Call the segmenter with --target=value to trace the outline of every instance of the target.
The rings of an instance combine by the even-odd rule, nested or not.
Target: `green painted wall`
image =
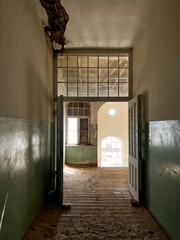
[[[82,163],[87,162],[97,162],[97,146],[66,146],[65,159],[66,162],[78,162]]]
[[[6,118],[1,117],[0,120],[0,192],[0,220],[2,215],[4,207],[5,207],[4,218],[3,216],[2,227],[0,230],[0,240],[18,240],[22,239],[23,235],[30,224],[41,205],[49,185],[49,174],[52,145],[51,144],[52,124],[43,122],[18,119]],[[6,207],[4,206],[5,201],[7,195],[7,202]]]
[[[180,156],[180,120],[172,120],[170,121],[154,121],[147,123],[144,129],[144,134],[146,131],[146,138],[143,137],[143,147],[145,151],[143,151],[143,161],[146,191],[146,195],[145,196],[147,205],[153,213],[173,238],[174,239],[180,239],[180,230],[179,226],[180,220]]]
[[[0,26],[1,36],[0,51],[1,55],[0,60],[0,155],[0,221],[3,214],[3,210],[6,196],[8,196],[2,224],[0,223],[0,240],[20,240],[32,221],[34,217],[41,205],[49,185],[49,177],[51,155],[51,138],[53,117],[52,113],[53,103],[53,51],[51,43],[44,30],[42,22],[35,6],[34,1],[19,0],[17,1],[7,0],[5,1],[0,1]]]
[[[133,47],[133,96],[142,95],[142,120],[147,123],[143,126],[143,149],[142,153],[143,159],[143,169],[145,192],[145,197],[146,203],[151,210],[174,239],[180,239],[180,232],[179,228],[180,216],[180,129],[180,121],[174,119],[180,119],[179,97],[180,81],[180,73],[179,69],[180,63],[180,28],[177,26],[180,21],[180,0],[174,0],[171,2],[168,0],[158,0],[154,6],[154,10],[151,16],[144,25],[144,28],[138,34]]]

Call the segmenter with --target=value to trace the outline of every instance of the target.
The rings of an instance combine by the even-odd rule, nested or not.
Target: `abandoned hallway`
[[[81,240],[92,239],[158,239],[163,240],[167,238],[180,240],[180,69],[180,0],[0,0],[0,175],[0,240],[77,239]],[[51,204],[46,202],[52,191],[55,196],[56,204]],[[65,163],[64,194],[64,202],[62,201],[63,165]],[[143,204],[139,207],[131,206],[131,197],[138,202]],[[71,210],[62,210],[63,203],[71,203]],[[86,164],[99,167],[81,167]]]
[[[53,205],[44,204],[26,234],[23,240],[47,240],[71,240],[105,240],[110,239],[114,240],[123,239],[152,240],[164,240],[168,239],[159,226],[155,221],[147,210],[143,207],[131,207],[131,196],[128,187],[128,168],[100,168],[69,164],[64,170],[65,175],[64,180],[65,185],[64,190],[64,199],[65,203],[71,203],[71,210],[62,210],[58,207]]]

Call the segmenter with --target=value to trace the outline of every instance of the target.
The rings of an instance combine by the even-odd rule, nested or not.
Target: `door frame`
[[[64,172],[63,174],[64,168],[64,152],[65,148],[64,135],[65,134],[64,127],[64,103],[72,101],[77,102],[81,101],[96,102],[128,102],[130,99],[130,97],[122,98],[115,98],[101,97],[103,98],[98,97],[94,98],[95,97],[88,97],[77,98],[65,97],[61,95],[61,96],[57,98],[57,129],[55,125],[55,128],[57,132],[57,141],[55,142],[57,155],[56,166],[56,185],[57,201],[59,206],[61,206],[64,204],[63,199],[63,188]]]

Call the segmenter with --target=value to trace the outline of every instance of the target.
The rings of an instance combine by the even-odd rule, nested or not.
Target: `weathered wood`
[[[45,27],[46,31],[48,31],[50,35],[51,41],[54,41],[62,46],[62,49],[64,49],[64,45],[68,44],[67,43],[66,39],[64,36],[64,34],[66,30],[66,26],[69,19],[69,16],[59,0],[40,0],[41,4],[45,9],[48,16],[48,18],[49,26],[47,26]]]

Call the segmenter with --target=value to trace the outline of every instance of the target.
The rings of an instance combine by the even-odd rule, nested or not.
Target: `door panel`
[[[140,139],[141,133],[141,96],[138,96],[129,101],[128,107],[129,109],[128,120],[129,118],[129,188],[130,192],[136,201],[139,202],[140,200],[140,159],[141,155],[140,152],[141,142],[140,144],[141,137]]]
[[[80,143],[83,144],[88,144],[88,119],[84,118],[80,118]]]

